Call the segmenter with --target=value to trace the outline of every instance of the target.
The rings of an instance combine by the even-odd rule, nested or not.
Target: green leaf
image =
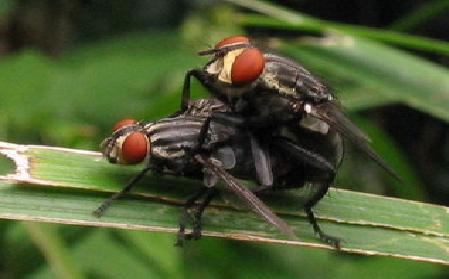
[[[109,194],[104,192],[117,191],[134,174],[138,172],[140,166],[124,167],[106,163],[98,153],[94,152],[37,146],[27,146],[1,143],[0,152],[16,162],[16,173],[0,176],[0,217],[10,219],[27,220],[69,224],[86,225],[141,230],[172,232],[177,232],[177,222],[182,205],[186,198],[201,186],[201,182],[167,176],[157,177],[148,175],[132,194],[114,203],[102,218],[98,219],[90,214]],[[332,189],[329,196],[324,198],[315,209],[325,232],[344,238],[343,251],[368,255],[385,255],[413,260],[449,264],[448,249],[449,227],[448,208],[411,201],[395,199],[368,194]],[[236,210],[222,201],[215,201],[208,209],[204,217],[204,235],[223,237],[240,240],[297,245],[333,249],[322,243],[314,236],[301,208],[299,199],[295,192],[268,195],[262,197],[276,212],[292,226],[299,237],[298,241],[287,240],[271,226],[250,212]]]
[[[227,0],[227,1],[258,12],[265,15],[251,14],[242,14],[240,18],[240,23],[245,26],[252,27],[261,27],[273,29],[306,31],[320,33],[337,32],[346,35],[355,36],[392,44],[413,49],[428,51],[444,55],[449,55],[449,43],[433,39],[409,35],[393,31],[383,30],[355,25],[344,24],[317,19],[298,12],[285,9],[282,7],[262,1],[252,0]]]
[[[54,274],[58,278],[70,279],[85,278],[80,271],[68,252],[68,250],[64,242],[58,234],[56,227],[32,222],[25,222],[24,225],[27,231],[30,235],[32,239],[46,258]]]
[[[301,40],[298,44],[288,43],[282,44],[279,49],[327,78],[341,95],[344,105],[351,109],[362,109],[395,103],[403,103],[447,121],[449,120],[449,71],[445,68],[421,58],[379,43],[386,42],[417,49],[426,50],[447,55],[449,54],[449,43],[397,33],[386,30],[378,30],[366,27],[335,23],[321,20],[262,1],[253,0],[247,1],[233,0],[228,1],[263,14],[241,14],[241,20],[244,25],[255,27],[274,28],[284,30],[302,30],[319,32],[325,35],[323,39],[310,38]]]
[[[422,4],[415,9],[407,15],[401,17],[394,22],[390,25],[390,29],[398,31],[412,31],[416,28],[427,23],[434,18],[443,14],[446,13],[449,8],[449,2],[445,0],[434,0]]]
[[[201,48],[184,42],[178,32],[153,32],[126,34],[122,36],[80,46],[76,49],[68,51],[57,60],[53,60],[37,52],[28,50],[18,52],[5,58],[0,65],[0,80],[2,98],[0,104],[0,136],[5,133],[2,128],[3,122],[11,132],[8,137],[23,141],[23,136],[13,137],[14,134],[28,135],[35,133],[33,142],[44,140],[58,145],[75,144],[67,141],[77,136],[85,141],[87,136],[94,137],[101,127],[109,127],[110,123],[126,117],[151,119],[169,111],[174,111],[180,107],[180,89],[185,73],[189,68],[201,65],[200,61],[206,58],[197,56],[192,50]],[[16,113],[19,108],[22,113]]]
[[[90,233],[80,242],[74,243],[70,251],[71,257],[76,260],[77,265],[90,275],[89,278],[167,278],[160,274],[155,270],[151,268],[148,263],[133,253],[131,249],[115,239],[105,230],[95,230]],[[44,267],[34,274],[32,278],[52,278],[49,268]]]
[[[138,249],[147,259],[152,261],[153,264],[157,266],[161,274],[161,278],[185,278],[182,267],[182,251],[173,246],[173,238],[160,234],[149,234],[145,232],[137,231],[126,231],[122,230],[120,234],[125,241],[127,241],[127,246]],[[168,247],[172,249],[167,249]]]
[[[351,86],[352,81],[353,90],[337,90],[342,93],[342,99],[345,106],[358,108],[370,106],[370,100],[375,106],[389,102],[401,102],[449,122],[449,71],[442,67],[415,56],[406,53],[371,41],[335,35],[322,39],[312,39],[305,41],[299,46],[287,43],[282,49],[288,54],[314,68],[324,71],[332,76],[345,81]]]
[[[9,0],[3,0],[1,1],[0,2],[0,16],[4,16],[6,15],[14,9],[16,5],[15,1]]]

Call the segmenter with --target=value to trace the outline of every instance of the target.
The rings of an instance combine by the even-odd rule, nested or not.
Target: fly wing
[[[227,146],[219,148],[214,152],[213,153],[213,157],[215,157],[222,165],[224,169],[231,169],[235,167],[236,163],[236,158],[235,153],[233,149]]]
[[[277,216],[254,194],[248,189],[244,187],[231,175],[225,171],[222,167],[218,166],[211,161],[207,158],[205,158],[200,155],[196,155],[195,158],[200,164],[209,169],[216,174],[219,178],[223,180],[226,187],[237,196],[242,200],[257,214],[273,225],[283,233],[288,236],[292,239],[298,239],[290,226]]]
[[[370,140],[368,136],[363,133],[342,111],[338,104],[331,102],[326,102],[316,106],[314,110],[310,113],[315,117],[316,117],[322,120],[334,128],[346,138],[350,141],[359,149],[366,154],[373,160],[381,167],[391,175],[400,181],[403,181],[398,174],[368,145]]]
[[[256,174],[260,184],[263,186],[273,186],[273,175],[271,161],[268,150],[268,146],[265,145],[262,147],[258,140],[251,135],[251,144],[252,154],[255,166]]]
[[[369,137],[362,131],[344,114],[340,105],[334,102],[330,101],[316,106],[314,111],[312,111],[312,114],[316,113],[315,116],[319,118],[338,130],[342,134],[352,141],[352,139],[356,139],[365,143],[370,142]]]

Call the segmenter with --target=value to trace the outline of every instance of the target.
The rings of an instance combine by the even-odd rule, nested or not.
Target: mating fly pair
[[[322,240],[339,248],[341,240],[323,233],[317,223],[312,208],[327,192],[333,181],[343,156],[343,136],[392,175],[397,176],[369,145],[365,134],[345,116],[340,105],[331,92],[321,81],[300,65],[282,56],[264,53],[252,45],[248,38],[241,36],[233,36],[222,40],[212,49],[200,52],[199,55],[213,55],[204,68],[190,70],[186,73],[180,111],[172,117],[162,119],[153,123],[128,123],[119,126],[103,144],[103,153],[111,162],[136,163],[146,160],[148,166],[119,193],[107,200],[95,213],[100,216],[111,201],[130,190],[134,183],[150,170],[164,173],[169,172],[203,180],[205,188],[186,202],[180,224],[179,239],[180,244],[186,237],[184,232],[187,218],[193,216],[193,232],[186,238],[198,238],[201,233],[201,214],[216,193],[215,183],[221,179],[226,187],[249,206],[252,210],[291,238],[295,237],[292,229],[272,212],[255,194],[268,189],[279,189],[309,187],[311,191],[303,206],[314,230]],[[199,80],[219,100],[202,100],[190,103],[190,80],[192,76]],[[257,181],[260,187],[250,190],[239,184],[235,177]]]
[[[342,146],[335,132],[332,137],[323,137],[314,139],[322,142],[323,148],[336,151],[322,155],[304,147],[312,144],[303,139],[302,131],[290,129],[288,133],[273,135],[274,140],[268,147],[270,151],[266,152],[258,146],[258,143],[246,129],[243,119],[237,114],[230,112],[228,106],[216,99],[192,101],[183,114],[158,120],[150,123],[140,123],[129,120],[118,122],[112,135],[102,143],[103,155],[112,163],[136,164],[145,161],[146,167],[120,192],[108,199],[95,211],[95,215],[100,216],[113,200],[128,192],[137,181],[148,171],[156,173],[182,175],[186,177],[203,180],[204,187],[186,202],[180,223],[178,238],[178,244],[182,244],[185,239],[198,239],[201,234],[201,216],[206,206],[217,193],[216,183],[221,179],[226,190],[234,194],[253,211],[292,239],[296,238],[292,229],[281,219],[274,214],[255,194],[268,188],[288,188],[301,187],[306,183],[324,185],[323,187],[312,187],[311,192],[304,203],[309,219],[316,233],[325,241],[339,248],[339,240],[323,233],[318,225],[311,208],[324,195],[334,178],[336,169],[340,163],[342,156]],[[260,186],[250,189],[243,186],[236,178],[253,180]],[[190,218],[193,222],[192,234],[185,234],[186,223]],[[210,118],[213,113],[224,113],[220,118]]]
[[[335,169],[339,166],[343,153],[342,137],[348,140],[390,174],[399,180],[402,180],[375,151],[369,146],[369,138],[346,116],[340,104],[331,91],[323,82],[298,63],[276,54],[265,53],[254,46],[246,36],[233,36],[224,39],[217,43],[213,48],[199,52],[199,55],[211,55],[210,59],[203,68],[197,68],[187,71],[185,77],[180,112],[186,111],[190,97],[190,83],[191,77],[195,77],[211,94],[228,105],[233,113],[238,113],[243,118],[248,130],[260,150],[260,154],[269,153],[278,134],[295,132],[294,146],[284,143],[284,148],[300,149],[304,152],[297,153],[297,160],[316,167],[313,171],[305,168],[308,174],[325,174],[325,166],[332,162]],[[310,216],[311,208],[325,195],[333,180],[335,172],[331,180],[314,184],[318,194],[314,194],[305,208],[310,220],[315,220]],[[319,234],[322,240],[338,245],[338,240]],[[310,154],[317,155],[327,159],[327,163],[320,160],[310,160]],[[262,158],[255,153],[253,159],[257,165],[257,161]],[[307,185],[298,180],[295,187],[301,187]],[[219,118],[221,114],[214,113],[211,118]],[[339,158],[334,162],[329,158]],[[325,144],[331,142],[335,144]]]

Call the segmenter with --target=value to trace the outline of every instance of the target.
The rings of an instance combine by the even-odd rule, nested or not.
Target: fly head
[[[149,156],[150,144],[148,136],[144,133],[142,124],[132,119],[125,119],[120,121],[114,126],[112,135],[104,140],[101,145],[102,154],[112,163],[131,164],[136,164],[142,162]]]
[[[243,36],[233,36],[224,39],[217,43],[214,49],[206,51],[200,52],[200,55],[210,54],[214,54],[211,60],[206,64],[204,71],[208,74],[216,77],[218,81],[223,83],[226,85],[241,86],[253,82],[262,74],[265,64],[265,60],[262,52],[250,44],[248,38]]]

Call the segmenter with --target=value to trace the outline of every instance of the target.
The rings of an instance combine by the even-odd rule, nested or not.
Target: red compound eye
[[[130,119],[126,118],[128,119],[123,119],[117,122],[114,126],[112,130],[114,132],[118,130],[127,125],[137,124],[137,121],[133,119]]]
[[[261,51],[256,48],[249,48],[244,50],[240,55],[236,57],[231,69],[231,77],[232,83],[241,83],[250,82],[255,80],[259,77],[263,70],[265,65],[265,60],[263,55]]]
[[[240,36],[236,35],[238,36],[234,36],[228,37],[223,39],[215,45],[215,49],[218,49],[228,45],[240,43],[242,44],[249,43],[249,38],[244,36]]]
[[[121,159],[124,163],[131,164],[139,163],[143,161],[147,155],[147,152],[149,143],[146,136],[140,132],[132,132],[127,136],[122,145],[121,150]]]

